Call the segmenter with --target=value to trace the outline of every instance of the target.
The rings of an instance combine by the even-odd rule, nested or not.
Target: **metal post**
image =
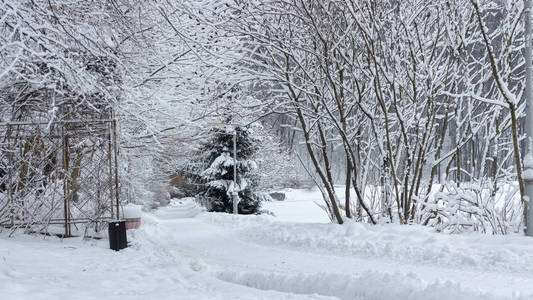
[[[62,127],[63,145],[63,169],[64,173],[63,180],[63,192],[64,208],[63,206],[65,232],[64,237],[70,237],[69,207],[69,203],[70,191],[69,187],[70,183],[69,164],[69,147],[68,134],[65,134],[64,126]]]
[[[238,214],[238,200],[239,200],[238,196],[238,192],[236,191],[237,185],[237,132],[236,127],[234,127],[233,142],[234,161],[233,166],[234,167],[233,174],[233,181],[234,185],[232,193],[233,203],[233,212],[234,214]]]
[[[525,129],[529,142],[528,152],[525,157],[524,166],[524,174],[526,175],[524,178],[525,191],[526,199],[523,199],[524,207],[524,216],[525,234],[528,236],[533,236],[533,212],[531,208],[530,201],[533,201],[533,179],[531,175],[533,172],[533,115],[532,82],[532,74],[533,68],[532,64],[531,21],[531,0],[524,0],[525,16],[525,49],[524,53],[526,65],[526,93],[525,97],[526,101],[526,118]],[[529,223],[532,226],[528,226]]]
[[[110,208],[110,215],[112,219],[114,214],[113,203],[113,196],[114,198],[113,191],[113,169],[112,150],[113,152],[112,143],[112,136],[111,138],[112,132],[112,123],[108,124],[109,129],[108,140],[108,155],[109,175],[109,190],[110,196],[109,194]]]
[[[12,228],[14,226],[15,216],[15,211],[13,193],[13,171],[12,169],[14,165],[13,158],[14,148],[11,142],[11,125],[8,124],[7,131],[8,153],[8,175],[7,188],[9,201],[10,213],[10,224]]]
[[[114,149],[114,159],[115,165],[114,163],[115,171],[115,187],[116,207],[116,217],[118,221],[120,219],[119,202],[120,204],[119,197],[119,189],[118,168],[118,153],[117,128],[116,119],[113,119],[113,123]]]

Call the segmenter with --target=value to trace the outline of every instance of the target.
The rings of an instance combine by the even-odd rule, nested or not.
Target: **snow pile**
[[[332,296],[344,300],[383,300],[387,299],[416,300],[480,300],[531,299],[525,297],[515,296],[505,297],[497,296],[470,289],[466,289],[460,285],[451,281],[419,284],[424,281],[415,274],[411,273],[406,276],[400,273],[388,274],[370,271],[355,275],[350,275],[337,273],[297,274],[265,273],[233,272],[222,272],[218,274],[218,278],[227,281],[241,284],[263,290],[273,290],[303,294],[316,294]]]
[[[179,199],[171,199],[170,203],[169,203],[168,207],[162,207],[155,211],[155,214],[158,218],[163,219],[189,218],[193,217],[200,213],[202,210],[195,201],[194,198],[183,198]]]
[[[420,226],[381,225],[375,226],[357,223],[348,223],[344,225],[278,222],[274,216],[235,216],[223,214],[201,214],[196,218],[232,234],[234,250],[245,247],[247,252],[269,252],[257,257],[258,262],[251,262],[243,256],[236,258],[232,272],[225,267],[215,276],[224,280],[262,289],[272,289],[297,293],[304,291],[348,299],[353,295],[371,299],[423,299],[430,289],[442,298],[430,297],[426,299],[533,299],[533,263],[533,244],[529,238],[521,236],[494,236],[478,234],[449,235],[435,232],[428,228]],[[395,278],[396,286],[386,284],[388,276]],[[408,294],[413,298],[392,297],[397,294]],[[262,266],[251,270],[242,264]],[[374,282],[361,280],[368,277],[374,278]],[[379,291],[374,298],[370,297],[374,291]],[[326,284],[325,290],[320,288],[320,283]],[[264,259],[273,267],[265,266]],[[462,298],[453,296],[457,294],[466,296]],[[337,283],[342,286],[337,292]],[[360,294],[348,292],[358,290]],[[412,278],[405,282],[405,277]]]
[[[343,225],[331,224],[301,224],[277,222],[275,218],[264,216],[253,218],[248,218],[240,216],[216,215],[211,214],[200,216],[210,222],[223,226],[239,229],[239,236],[248,240],[265,245],[272,245],[309,252],[324,253],[347,256],[354,255],[360,257],[386,259],[394,262],[409,263],[462,267],[480,270],[488,270],[506,272],[533,272],[533,243],[529,238],[520,236],[494,236],[472,233],[460,235],[450,235],[433,232],[431,228],[415,225],[410,226],[390,225],[373,226],[366,224],[351,222]]]

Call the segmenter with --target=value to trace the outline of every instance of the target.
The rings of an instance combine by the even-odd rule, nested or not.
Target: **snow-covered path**
[[[204,215],[194,218],[173,218],[169,211],[164,219],[159,220],[160,227],[169,229],[159,232],[174,232],[169,237],[159,236],[166,239],[171,251],[199,259],[204,272],[220,279],[261,289],[276,290],[295,293],[330,295],[343,299],[497,299],[515,298],[533,299],[533,265],[491,267],[490,261],[485,264],[469,264],[465,259],[481,259],[470,253],[471,257],[457,256],[458,264],[441,265],[438,260],[432,261],[432,257],[417,257],[410,261],[402,258],[402,254],[398,254],[396,259],[391,259],[350,252],[346,255],[324,245],[325,250],[316,247],[305,250],[290,243],[273,245],[252,237],[260,228],[254,225],[267,226],[267,230],[277,230],[269,226],[268,220],[259,220],[254,216]],[[291,227],[291,224],[276,224],[282,227]],[[378,239],[365,242],[376,243],[382,242]],[[303,225],[301,235],[307,234]],[[176,208],[176,214],[181,216],[180,210]],[[427,233],[438,238],[439,234]],[[412,251],[403,255],[417,254]],[[483,254],[483,250],[473,254]],[[411,245],[418,248],[423,245]],[[495,254],[498,249],[491,249]],[[158,235],[153,231],[152,236]],[[382,238],[389,238],[385,234]]]
[[[369,226],[357,223],[341,225],[313,223],[296,223],[282,222],[271,216],[236,216],[225,214],[202,213],[191,201],[181,201],[153,213],[144,214],[141,229],[128,232],[132,246],[117,253],[107,249],[107,241],[84,241],[77,239],[64,240],[20,235],[15,239],[0,235],[0,290],[7,299],[297,299],[421,300],[533,299],[533,243],[530,239],[516,236],[496,237],[481,235],[450,235],[433,233],[430,229],[416,226]]]

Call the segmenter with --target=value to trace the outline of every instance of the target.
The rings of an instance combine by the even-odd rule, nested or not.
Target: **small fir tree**
[[[256,162],[252,159],[258,148],[259,140],[253,137],[249,129],[242,127],[236,127],[237,139],[237,183],[234,187],[234,183],[233,134],[234,136],[233,128],[229,129],[214,129],[212,137],[202,146],[198,154],[193,172],[205,183],[204,187],[200,192],[200,194],[211,199],[212,206],[210,211],[233,213],[233,206],[232,191],[237,192],[239,197],[238,208],[239,214],[254,214],[259,212],[260,204],[260,199],[255,195],[254,190],[257,186],[257,177],[251,172],[257,168]]]

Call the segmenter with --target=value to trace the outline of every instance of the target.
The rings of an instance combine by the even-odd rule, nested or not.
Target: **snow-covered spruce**
[[[258,140],[254,137],[250,129],[242,127],[234,128],[219,128],[213,129],[211,138],[202,145],[195,158],[186,166],[184,174],[192,179],[202,183],[197,192],[199,196],[208,198],[210,203],[210,210],[218,212],[233,212],[233,200],[232,193],[237,192],[239,197],[238,210],[240,214],[253,214],[259,212],[261,198],[254,193],[257,183],[256,175],[251,172],[257,168],[257,163],[252,159],[258,148]],[[234,178],[234,167],[235,163],[233,149],[233,139],[236,131],[236,136],[237,162],[236,160],[237,180],[235,185]]]

